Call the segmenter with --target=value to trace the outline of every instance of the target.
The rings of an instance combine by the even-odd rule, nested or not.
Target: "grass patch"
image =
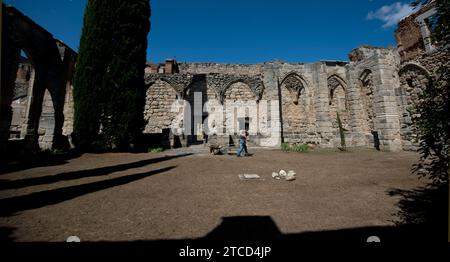
[[[296,144],[282,143],[281,146],[281,150],[287,152],[296,152],[301,153],[306,152],[310,149],[309,148],[307,144]]]
[[[163,151],[164,151],[164,149],[160,147],[156,148],[149,148],[148,151],[150,153],[159,153]]]

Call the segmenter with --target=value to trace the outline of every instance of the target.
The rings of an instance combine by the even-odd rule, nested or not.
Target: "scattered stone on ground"
[[[265,180],[259,176],[260,175],[254,174],[240,174],[238,175],[241,180]]]
[[[287,181],[292,181],[296,179],[296,175],[295,171],[291,170],[286,173],[286,171],[285,170],[281,170],[277,173],[278,172],[272,172],[272,178],[279,180],[280,179],[285,179]]]

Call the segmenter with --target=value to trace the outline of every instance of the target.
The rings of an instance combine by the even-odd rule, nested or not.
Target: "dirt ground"
[[[83,241],[120,241],[137,240],[192,239],[205,237],[225,223],[240,222],[243,227],[256,225],[264,219],[264,228],[271,227],[279,234],[293,234],[297,233],[379,226],[392,226],[396,217],[398,197],[391,196],[387,193],[393,189],[411,189],[426,183],[410,173],[411,166],[418,158],[417,153],[407,152],[390,153],[370,150],[352,150],[348,152],[321,151],[305,153],[288,153],[277,150],[260,149],[253,152],[254,156],[238,158],[230,155],[214,156],[207,154],[182,155],[171,151],[138,154],[124,153],[89,154],[54,165],[0,173],[0,224],[2,240],[25,241],[65,241],[68,236],[76,235]],[[297,173],[297,179],[291,182],[272,179],[271,173],[280,169],[293,170]],[[264,179],[257,181],[241,181],[237,176],[244,173],[258,174]]]

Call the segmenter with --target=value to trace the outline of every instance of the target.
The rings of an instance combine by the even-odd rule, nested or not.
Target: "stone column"
[[[54,126],[49,128],[53,128],[52,148],[63,149],[67,149],[68,145],[67,146],[68,141],[64,141],[64,136],[63,138],[62,130],[64,123],[64,107],[66,87],[64,79],[65,72],[60,72],[59,75],[55,75],[55,79],[47,79],[52,82],[47,84],[47,86],[51,86],[50,91],[51,96],[53,105],[54,113]]]
[[[428,18],[436,14],[437,12],[436,8],[433,8],[422,14],[415,19],[415,21],[419,24],[425,48],[427,52],[432,50],[433,46],[431,42],[431,33],[427,24],[425,21]]]
[[[14,40],[10,38],[11,34],[11,31],[7,24],[4,24],[2,35],[2,53],[1,66],[2,70],[0,94],[0,153],[2,156],[6,152],[6,148],[10,133],[10,128],[12,117],[12,112],[11,105],[14,93],[14,89],[20,54],[20,49],[15,45]]]
[[[431,42],[431,33],[428,27],[428,26],[424,20],[420,20],[418,21],[420,28],[421,34],[422,36],[425,49],[427,52],[431,51],[433,48]]]
[[[397,62],[392,50],[380,50],[376,57],[377,63],[373,70],[374,78],[374,116],[375,114],[374,125],[375,131],[379,132],[380,148],[381,150],[390,151],[398,151],[402,150],[400,131],[399,115],[396,101],[395,90],[400,84],[398,78],[396,75],[396,66]]]
[[[264,89],[263,100],[267,100],[266,101],[267,106],[260,103],[259,108],[259,117],[265,117],[267,127],[271,134],[267,137],[260,138],[260,145],[262,146],[277,147],[281,146],[282,138],[282,130],[281,113],[280,106],[281,100],[279,95],[279,91],[278,74],[275,72],[278,70],[277,66],[270,64],[264,64],[264,70],[263,77]]]
[[[45,79],[46,77],[45,72],[46,70],[41,67],[41,69],[36,69],[35,72],[35,82],[34,80],[32,95],[30,99],[29,112],[27,122],[27,128],[25,138],[25,149],[28,151],[32,151],[39,150],[38,139],[38,132],[40,116],[42,111],[43,100],[45,89]]]
[[[308,88],[314,88],[316,85],[316,93],[314,97],[315,101],[314,102],[315,106],[316,120],[317,132],[320,136],[320,143],[321,147],[332,147],[333,145],[332,141],[333,135],[332,125],[329,114],[329,100],[328,81],[328,77],[326,69],[326,65],[323,63],[316,63],[315,66],[315,72],[314,79],[316,83],[313,86]]]
[[[364,133],[363,125],[365,124],[363,118],[364,114],[364,110],[363,105],[361,98],[361,87],[358,73],[360,72],[354,66],[348,65],[346,66],[347,72],[347,77],[348,81],[346,93],[348,102],[349,118],[349,125],[351,133],[351,146],[366,146],[366,141]]]

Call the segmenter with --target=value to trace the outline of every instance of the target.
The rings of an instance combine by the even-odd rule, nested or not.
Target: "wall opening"
[[[12,116],[10,128],[10,134],[9,139],[22,139],[25,137],[27,125],[28,113],[30,101],[30,94],[31,94],[34,82],[34,69],[32,65],[30,60],[24,50],[20,50],[20,55],[18,67],[16,75],[16,79],[14,85],[13,99],[11,104]]]
[[[374,113],[374,102],[373,76],[371,70],[365,69],[360,77],[361,89],[360,89],[363,108],[364,120],[365,120],[363,126],[363,131],[366,135],[368,141],[369,147],[377,148],[376,144],[379,145],[379,140],[378,136],[378,132],[375,130],[374,121],[375,116]]]
[[[38,137],[39,145],[42,150],[51,149],[53,145],[53,141],[55,125],[55,112],[53,103],[52,98],[47,88],[44,93],[41,115],[39,121],[39,127],[38,131],[39,139]]]

